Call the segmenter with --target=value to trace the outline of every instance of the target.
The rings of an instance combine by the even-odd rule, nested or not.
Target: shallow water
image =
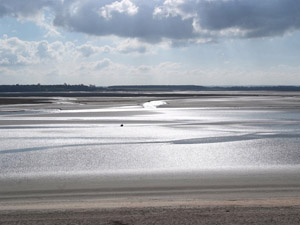
[[[263,171],[275,169],[282,171],[288,169],[299,170],[300,160],[300,111],[287,109],[245,109],[241,110],[229,108],[144,108],[140,106],[117,107],[102,109],[77,109],[74,105],[74,110],[46,111],[28,110],[23,114],[10,114],[0,115],[0,123],[11,122],[0,126],[0,179],[2,183],[10,179],[54,176],[62,178],[76,177],[80,180],[84,174],[104,176],[108,179],[112,174],[126,177],[129,173],[143,180],[143,174],[166,174],[171,179],[182,172],[197,174],[202,174],[206,171],[223,171],[228,170],[237,172],[251,170]],[[65,113],[72,113],[72,117],[61,116]]]

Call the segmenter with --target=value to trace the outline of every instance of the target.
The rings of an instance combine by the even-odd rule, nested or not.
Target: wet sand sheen
[[[152,210],[163,210],[168,217],[186,210],[182,217],[193,214],[186,224],[192,224],[202,216],[207,214],[211,219],[216,215],[227,217],[226,210],[232,210],[231,205],[252,207],[236,210],[241,216],[259,214],[258,205],[264,206],[266,221],[274,216],[279,208],[291,216],[299,210],[300,184],[299,166],[300,120],[299,95],[287,96],[280,93],[272,93],[266,96],[220,96],[188,98],[112,98],[108,105],[100,98],[84,98],[60,99],[59,103],[52,100],[48,103],[43,102],[32,105],[1,105],[0,110],[0,136],[2,144],[0,148],[0,204],[1,218],[8,218],[9,224],[17,224],[4,211],[33,220],[48,215],[56,210],[56,216],[63,210],[69,210],[70,220],[65,219],[66,223],[75,221],[76,206],[87,211],[78,213],[93,225],[96,220],[87,220],[86,215],[94,215],[99,224],[119,224],[112,218],[118,218],[126,224],[151,224],[150,219],[140,216]],[[143,103],[149,104],[150,100],[167,102],[159,107],[143,107]],[[150,213],[151,217],[156,218],[159,224],[168,224],[163,216]],[[119,209],[120,205],[126,208],[131,207],[128,213],[132,216],[130,220],[125,216],[121,216],[124,209]],[[104,208],[115,207],[111,212],[110,219],[104,218],[107,213]],[[277,221],[285,222],[286,216],[279,216]],[[294,224],[299,217],[293,216],[290,224]],[[34,210],[45,209],[29,214],[28,209]],[[276,203],[269,205],[265,203],[272,200]],[[211,207],[216,207],[213,213],[210,212]],[[210,220],[215,222],[221,224],[221,220]],[[292,210],[282,206],[293,206]]]

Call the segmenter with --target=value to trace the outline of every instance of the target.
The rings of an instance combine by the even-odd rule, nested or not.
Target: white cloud
[[[97,46],[90,44],[82,44],[84,45],[77,46],[76,49],[80,54],[81,56],[88,57],[99,54],[107,53],[111,53],[115,51],[116,50],[112,47],[107,45],[103,46]]]
[[[138,11],[138,7],[129,0],[123,0],[119,1],[116,1],[110,4],[103,6],[98,13],[106,19],[111,19],[114,12],[123,13],[127,14],[131,16],[135,15]]]
[[[23,66],[37,64],[45,62],[49,63],[51,62],[56,63],[60,61],[65,60],[71,59],[76,53],[74,45],[69,42],[63,43],[58,41],[50,43],[46,40],[36,41],[24,41],[16,37],[8,38],[6,35],[2,40],[0,37],[0,66],[7,66],[5,67],[14,66]]]
[[[192,1],[190,0],[165,0],[165,2],[161,5],[155,8],[153,12],[154,19],[155,18],[159,18],[159,19],[171,17],[175,17],[179,16],[180,17],[184,20],[185,19],[192,18],[196,16],[196,12],[194,11],[189,12],[185,11],[183,7],[187,2]]]
[[[110,66],[112,63],[110,59],[105,58],[105,59],[99,61],[95,63],[94,69],[97,70],[101,70]]]
[[[59,41],[49,42],[47,40],[35,41],[25,41],[15,37],[8,37],[5,35],[0,40],[0,68],[7,68],[9,67],[17,69],[20,67],[28,67],[40,69],[44,68],[45,70],[49,69],[53,70],[53,66],[60,65],[65,68],[67,64],[72,66],[76,74],[76,69],[80,68],[84,69],[88,68],[92,68],[92,70],[98,70],[109,69],[116,70],[120,67],[107,58],[103,58],[103,55],[111,54],[144,53],[150,48],[149,44],[142,43],[137,40],[133,40],[129,39],[122,42],[113,47],[107,46],[96,46],[90,43],[77,46],[70,42],[66,42],[64,43]]]
[[[142,65],[137,68],[138,70],[139,71],[145,73],[151,72],[152,69],[154,69],[150,66],[146,65]]]
[[[87,57],[88,57],[97,53],[100,52],[100,49],[97,47],[91,45],[85,44],[84,45],[78,46],[77,49],[81,54],[82,56]]]
[[[232,65],[225,68],[221,66],[214,68],[197,68],[191,69],[182,64],[170,61],[151,65],[142,64],[138,65],[126,65],[119,63],[112,59],[103,57],[87,58],[89,57],[78,57],[78,51],[77,47],[70,43],[55,42],[51,43],[45,41],[35,42],[29,42],[23,41],[17,38],[0,39],[0,83],[63,83],[65,82],[75,84],[81,83],[86,84],[106,85],[121,84],[184,84],[213,85],[266,85],[270,84],[279,85],[287,85],[299,83],[300,70],[299,66],[278,65],[269,68],[248,70],[244,68]],[[40,46],[44,51],[37,52]]]
[[[151,50],[151,45],[144,43],[136,39],[127,39],[118,44],[117,48],[116,46],[116,51],[120,53],[128,54],[129,53],[140,53],[140,54],[148,52]]]
[[[49,50],[49,45],[47,41],[42,41],[38,43],[37,48],[37,55],[41,58],[46,58],[50,57],[49,58],[53,57],[53,52],[51,52],[50,48]]]
[[[143,42],[142,42],[137,39],[134,39],[128,38],[124,40],[122,39],[118,39],[110,46],[106,45],[102,46],[97,46],[90,43],[84,44],[76,47],[76,49],[80,55],[80,56],[89,57],[96,55],[104,54],[139,54],[154,53],[156,48],[155,47],[159,48],[163,48],[165,46],[163,45],[156,45],[156,46]]]
[[[16,38],[7,38],[7,36],[3,38],[5,39],[0,39],[0,57],[1,61],[0,66],[20,66],[29,64],[35,61],[34,54],[35,54],[34,50],[34,46],[35,45],[30,42],[22,41],[20,39]]]

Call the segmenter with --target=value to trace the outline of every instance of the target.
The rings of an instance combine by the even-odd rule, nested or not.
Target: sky
[[[214,86],[225,85],[300,85],[300,1],[294,0],[99,0],[0,0],[0,84],[91,84],[99,86],[120,85],[198,85]]]

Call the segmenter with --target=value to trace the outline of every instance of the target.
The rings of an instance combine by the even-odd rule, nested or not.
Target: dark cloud
[[[122,37],[136,38],[150,42],[158,42],[164,38],[170,39],[176,43],[181,43],[181,41],[190,41],[204,39],[210,42],[224,38],[252,38],[283,35],[287,32],[298,30],[300,29],[300,1],[296,0],[204,0],[197,1],[195,0],[188,0],[184,1],[178,0],[167,1],[159,0],[154,1],[122,0],[87,0],[83,1],[75,0],[28,0],[24,1],[16,0],[2,0],[0,3],[0,16],[29,16],[36,13],[44,7],[52,8],[55,16],[54,25],[71,31],[84,33],[92,35],[101,36],[114,35]]]
[[[281,35],[288,31],[292,31],[300,28],[300,1],[294,0],[263,0],[265,1],[257,0],[233,0],[229,1],[216,1],[206,2],[204,1],[198,4],[196,8],[201,27],[213,31],[219,31],[231,28],[237,28],[244,32],[244,37],[263,37],[268,36]]]
[[[155,19],[153,13],[155,5],[144,4],[142,1],[136,3],[138,10],[136,14],[132,15],[112,10],[110,18],[106,18],[101,15],[101,9],[107,5],[112,3],[112,1],[100,1],[90,0],[77,5],[72,4],[68,7],[75,10],[65,10],[56,16],[54,23],[56,26],[60,26],[72,31],[82,32],[87,34],[103,36],[108,35],[114,35],[124,37],[137,38],[144,39],[148,41],[158,41],[162,38],[181,39],[189,38],[195,36],[193,33],[192,19],[184,20],[179,16],[160,19]]]

